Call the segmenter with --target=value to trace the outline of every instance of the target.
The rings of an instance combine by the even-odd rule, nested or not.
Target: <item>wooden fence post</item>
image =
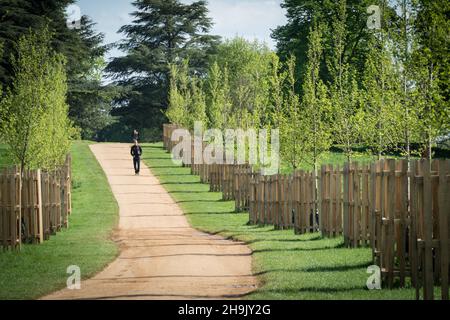
[[[44,241],[44,230],[43,223],[42,202],[42,196],[41,175],[41,171],[39,168],[36,172],[36,178],[37,198],[37,208],[38,212],[39,228],[39,243],[43,243]]]
[[[449,250],[450,252],[449,243],[450,221],[449,217],[450,205],[449,195],[450,191],[449,185],[450,185],[449,177],[450,171],[450,160],[439,160],[439,189],[438,193],[439,203],[438,202],[439,210],[439,237],[441,257],[440,261],[441,283],[441,292],[442,300],[449,300]]]

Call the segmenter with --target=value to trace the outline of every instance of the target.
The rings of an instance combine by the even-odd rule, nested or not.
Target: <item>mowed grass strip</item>
[[[89,278],[100,271],[118,255],[118,248],[110,238],[113,228],[117,225],[118,217],[118,207],[103,171],[89,148],[89,142],[75,142],[72,147],[73,181],[72,198],[73,206],[69,229],[59,232],[41,245],[24,245],[21,252],[0,252],[0,299],[35,299],[65,287],[68,275],[66,271],[68,266],[75,265],[80,266],[83,279]]]
[[[173,163],[169,154],[162,149],[162,144],[146,144],[143,149],[145,162],[167,190],[183,209],[191,225],[200,230],[238,240],[245,241],[253,251],[253,270],[261,282],[261,288],[247,297],[251,299],[411,299],[415,298],[413,288],[369,291],[365,286],[368,278],[367,267],[372,264],[371,250],[367,248],[349,249],[343,247],[343,238],[332,239],[321,238],[319,234],[313,234],[298,236],[292,230],[282,231],[275,231],[273,227],[248,226],[248,213],[238,214],[234,212],[234,202],[222,201],[220,193],[210,193],[208,185],[201,184],[199,178],[190,174],[190,169],[181,167]]]

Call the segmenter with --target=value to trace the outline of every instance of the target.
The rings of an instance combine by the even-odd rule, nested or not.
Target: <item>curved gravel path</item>
[[[243,243],[226,240],[222,237],[205,234],[190,227],[182,211],[148,168],[142,163],[141,176],[134,176],[128,144],[95,144],[91,149],[105,172],[120,208],[120,220],[118,228],[114,233],[114,239],[120,246],[120,256],[104,270],[89,280],[82,281],[81,290],[62,290],[44,298],[47,299],[202,299],[210,299],[239,298],[256,289],[257,282],[251,271],[251,250]]]

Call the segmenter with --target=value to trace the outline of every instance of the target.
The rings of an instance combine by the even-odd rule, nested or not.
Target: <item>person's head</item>
[[[136,135],[138,133],[137,129],[135,129],[134,132]]]
[[[134,145],[137,146],[138,146],[138,140],[135,139],[134,141]]]

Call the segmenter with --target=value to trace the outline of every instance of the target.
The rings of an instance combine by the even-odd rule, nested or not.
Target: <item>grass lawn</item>
[[[21,252],[0,252],[0,299],[34,299],[65,287],[68,274],[66,274],[67,267],[71,265],[78,265],[81,269],[83,279],[89,278],[100,271],[117,256],[118,250],[116,246],[110,239],[111,230],[117,225],[118,217],[118,207],[103,171],[90,151],[87,142],[75,142],[72,147],[73,169],[73,185],[72,196],[73,208],[70,220],[70,228],[59,233],[41,245],[24,245]],[[3,151],[0,145],[0,153]]]
[[[297,236],[291,231],[276,231],[271,227],[247,226],[248,214],[234,214],[234,202],[221,201],[221,193],[209,193],[209,185],[201,184],[198,177],[190,175],[190,169],[180,167],[172,163],[170,156],[162,148],[162,144],[146,144],[143,149],[145,162],[185,212],[191,225],[200,230],[247,242],[253,251],[253,272],[258,275],[262,285],[257,291],[249,296],[249,299],[415,299],[414,289],[402,289],[370,291],[365,287],[369,275],[365,272],[371,263],[371,250],[367,248],[349,249],[343,247],[343,239],[322,239],[319,234]]]

